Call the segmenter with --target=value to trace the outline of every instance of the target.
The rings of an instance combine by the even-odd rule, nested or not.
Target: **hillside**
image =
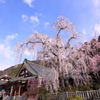
[[[5,73],[9,75],[10,76],[16,76],[16,75],[20,69],[23,63],[21,64],[17,64],[19,65],[12,66],[2,71],[0,71],[0,75],[4,74]],[[39,64],[40,61],[36,60],[37,61],[31,61],[37,64]]]

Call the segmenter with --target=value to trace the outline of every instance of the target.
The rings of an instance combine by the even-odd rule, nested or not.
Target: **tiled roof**
[[[52,69],[39,65],[34,63],[28,60],[25,60],[24,63],[28,71],[29,71],[34,75],[40,75],[45,71],[46,72],[47,70],[47,72],[51,70]]]
[[[0,79],[0,85],[7,83],[7,81],[1,81]]]

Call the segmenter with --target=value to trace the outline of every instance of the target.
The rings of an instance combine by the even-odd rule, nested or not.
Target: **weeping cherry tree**
[[[98,39],[93,38],[93,40],[92,38],[90,42],[87,42],[80,48],[82,52],[83,51],[85,56],[86,54],[87,56],[90,60],[88,64],[87,62],[87,66],[89,69],[91,73],[92,71],[92,75],[93,73],[95,77],[100,77],[100,36],[98,36]]]
[[[47,72],[43,72],[41,75],[44,79],[48,80],[49,80],[47,87],[51,85],[52,89],[50,90],[56,90],[60,87],[61,88],[65,87],[65,82],[68,86],[68,80],[71,76],[73,78],[76,85],[78,84],[80,80],[83,81],[87,80],[87,78],[82,76],[84,75],[82,74],[86,74],[87,70],[86,66],[82,66],[82,64],[83,63],[79,62],[83,60],[78,61],[78,64],[77,64],[72,64],[72,59],[74,60],[74,63],[76,59],[73,59],[72,55],[73,57],[74,55],[75,57],[76,53],[72,53],[78,50],[77,49],[75,45],[71,43],[73,42],[72,41],[77,39],[79,37],[79,33],[76,31],[75,26],[75,25],[68,20],[65,16],[61,15],[57,18],[59,19],[53,23],[53,28],[57,30],[57,32],[52,38],[49,36],[45,34],[42,34],[38,32],[36,32],[30,35],[29,38],[22,43],[22,42],[17,43],[16,47],[15,49],[17,53],[17,58],[18,56],[20,60],[20,58],[26,49],[30,51],[28,52],[32,52],[33,56],[35,56],[37,61],[38,60],[42,63],[40,64],[47,67],[52,70],[49,71],[51,72],[46,73]],[[62,32],[66,33],[66,38],[62,38],[61,36]],[[79,57],[81,54],[79,56],[78,51],[77,53]],[[48,78],[46,79],[47,75],[48,77]],[[85,63],[84,61],[83,64]],[[49,73],[49,76],[48,75],[48,73]],[[76,80],[77,78],[77,82]],[[71,58],[71,61],[70,59]],[[53,73],[55,74],[52,74]]]

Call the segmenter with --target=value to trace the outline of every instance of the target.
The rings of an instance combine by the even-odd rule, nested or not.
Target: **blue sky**
[[[83,35],[85,35],[84,39],[85,41],[90,40],[93,36],[94,33],[98,34],[99,36],[100,32],[100,0],[0,0],[0,70],[2,70],[6,68],[16,64],[16,58],[14,55],[13,49],[17,42],[21,41],[22,42],[26,39],[27,39],[28,36],[36,31],[41,32],[39,33],[47,34],[51,36],[55,34],[55,32],[52,27],[52,23],[57,20],[57,17],[59,17],[61,13],[62,14],[68,18],[69,20],[70,21],[76,24],[76,27],[77,31],[83,33]],[[30,53],[26,52],[26,57],[28,58],[30,55]],[[32,59],[32,58],[33,57],[29,58]]]

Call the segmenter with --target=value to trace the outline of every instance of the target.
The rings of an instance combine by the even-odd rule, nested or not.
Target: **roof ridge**
[[[40,67],[46,68],[49,69],[51,68],[49,68],[39,64],[37,64],[32,61],[25,59],[27,60],[26,63],[28,61],[29,62]]]

